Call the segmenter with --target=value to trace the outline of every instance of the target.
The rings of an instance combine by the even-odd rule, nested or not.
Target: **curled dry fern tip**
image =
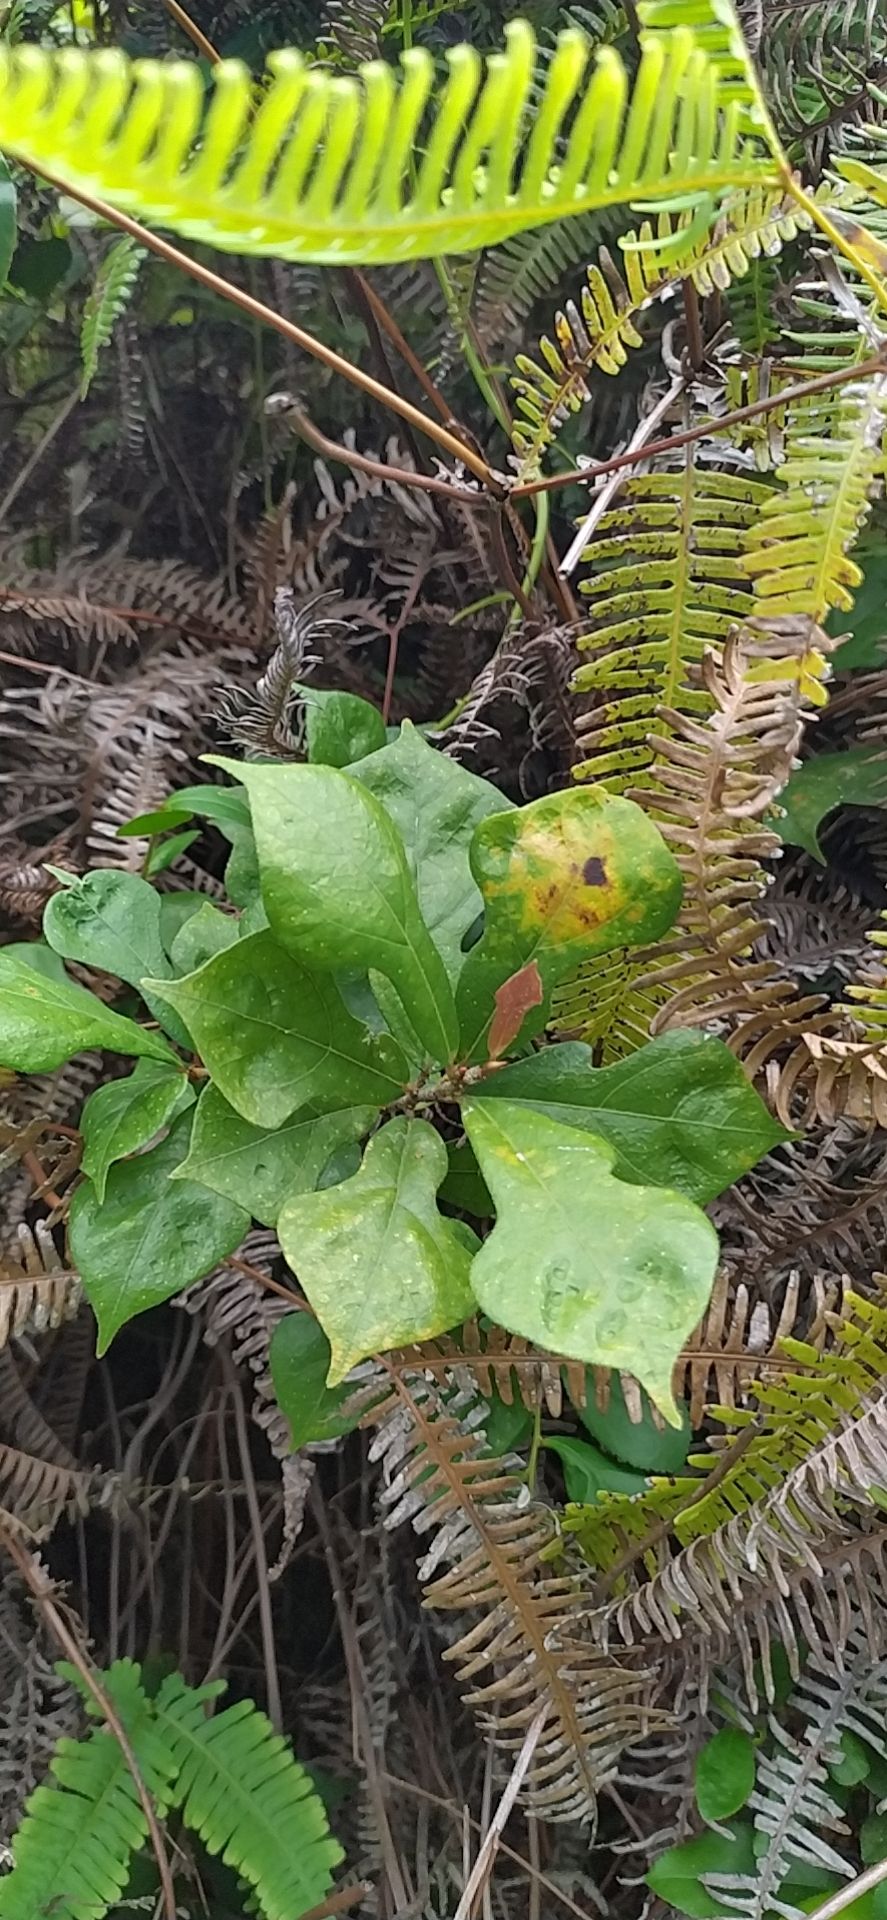
[[[339,265],[399,261],[477,250],[565,216],[644,199],[713,206],[724,192],[773,176],[773,164],[745,138],[746,119],[734,87],[683,25],[647,34],[633,83],[614,49],[602,48],[590,61],[588,43],[575,29],[563,32],[534,103],[529,138],[525,118],[534,76],[535,42],[527,23],[515,20],[507,30],[505,51],[482,62],[469,44],[450,50],[448,79],[433,105],[434,65],[428,52],[416,47],[403,56],[400,77],[382,61],[369,62],[356,77],[331,75],[289,50],[272,56],[271,81],[254,115],[251,76],[234,61],[213,68],[211,101],[204,116],[202,78],[193,63],[128,62],[120,52],[47,51],[31,46],[0,47],[0,145],[16,158],[51,172],[68,184],[222,249]]]

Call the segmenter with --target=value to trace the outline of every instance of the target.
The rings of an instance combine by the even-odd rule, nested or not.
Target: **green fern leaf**
[[[13,1840],[13,1870],[0,1881],[0,1915],[3,1920],[35,1920],[44,1913],[56,1920],[99,1920],[120,1897],[128,1879],[131,1857],[147,1839],[147,1824],[127,1762],[114,1735],[98,1727],[84,1741],[61,1740],[50,1767],[57,1785],[41,1784],[28,1800],[25,1817]],[[140,1684],[140,1669],[130,1660],[117,1661],[103,1678],[126,1722],[145,1786],[161,1816],[168,1805],[174,1764],[163,1738],[153,1726],[151,1705]]]
[[[814,395],[797,404],[788,417],[786,460],[778,473],[782,490],[771,494],[749,535],[744,567],[755,583],[757,616],[806,615],[820,625],[833,608],[849,611],[863,572],[848,555],[868,514],[874,484],[885,474],[884,434],[887,417],[887,377],[881,376],[845,386],[838,394]]]
[[[256,112],[252,77],[235,61],[214,67],[212,99],[204,116],[203,75],[194,63],[129,62],[117,51],[55,53],[30,45],[0,47],[0,146],[25,163],[45,168],[64,181],[218,248],[340,265],[394,261],[476,250],[571,214],[640,201],[715,208],[722,193],[765,180],[778,184],[775,162],[742,138],[754,119],[684,25],[647,34],[632,87],[618,53],[604,46],[590,65],[588,42],[573,29],[560,35],[526,136],[524,109],[534,77],[535,41],[530,27],[517,20],[506,31],[506,50],[483,63],[468,44],[450,50],[448,78],[431,110],[435,71],[429,52],[414,48],[403,59],[400,79],[384,62],[371,62],[356,77],[331,75],[289,50],[272,56],[272,78]]]
[[[81,398],[85,398],[95,376],[101,353],[111,340],[116,324],[129,305],[135,286],[144,251],[132,238],[124,236],[113,244],[100,265],[93,287],[84,307],[80,340],[82,365]]]
[[[264,1920],[292,1920],[321,1902],[330,1888],[332,1870],[342,1858],[342,1850],[329,1834],[323,1807],[305,1770],[295,1761],[285,1740],[251,1701],[240,1701],[208,1720],[204,1704],[224,1689],[217,1682],[194,1690],[175,1673],[166,1679],[155,1701],[156,1720],[178,1772],[173,1798],[210,1853],[219,1854],[253,1889]]]
[[[622,791],[651,767],[655,754],[649,738],[655,724],[661,733],[663,708],[703,717],[712,709],[707,694],[691,682],[706,650],[718,650],[745,607],[751,611],[744,557],[745,540],[772,495],[766,484],[740,475],[712,472],[690,448],[681,468],[634,477],[624,484],[619,505],[605,514],[585,557],[595,569],[581,584],[591,607],[590,627],[577,644],[588,660],[575,674],[575,690],[591,696],[586,716],[579,722],[579,743],[589,757],[576,768],[577,777],[601,780],[612,791]]]
[[[761,256],[771,256],[805,224],[805,218],[783,192],[757,186],[729,199],[710,233],[694,237],[692,220],[661,212],[655,229],[646,221],[637,233],[623,237],[624,274],[606,248],[601,249],[599,264],[591,264],[578,306],[572,301],[554,320],[555,341],[544,335],[539,345],[544,366],[524,354],[516,357],[513,381],[518,415],[512,439],[520,459],[519,482],[531,478],[565,420],[591,398],[589,379],[593,369],[615,376],[625,364],[630,349],[643,345],[637,322],[644,309],[673,293],[683,280],[690,279],[703,297],[726,288]]]

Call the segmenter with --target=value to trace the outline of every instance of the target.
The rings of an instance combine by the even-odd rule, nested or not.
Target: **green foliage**
[[[223,765],[243,779],[250,798],[264,904],[271,929],[281,946],[303,963],[322,972],[343,970],[377,972],[392,984],[412,1029],[432,1060],[447,1061],[455,1055],[459,1036],[455,1006],[444,966],[423,919],[401,836],[389,813],[368,788],[345,772],[322,766]]]
[[[584,557],[590,568],[581,585],[589,600],[589,617],[579,646],[584,658],[575,679],[576,690],[591,696],[587,720],[580,722],[580,743],[587,757],[576,772],[622,792],[656,763],[651,736],[668,737],[672,712],[703,718],[712,706],[696,672],[707,649],[719,649],[746,604],[752,610],[746,572],[746,543],[772,496],[767,484],[744,474],[714,472],[691,446],[675,470],[630,477],[622,489],[619,503],[604,514]]]
[[[318,1321],[308,1311],[288,1313],[277,1327],[271,1344],[270,1365],[276,1399],[288,1422],[293,1447],[297,1448],[313,1441],[327,1440],[349,1432],[357,1425],[359,1414],[347,1412],[348,1403],[353,1401],[353,1392],[346,1384],[330,1388],[327,1383],[331,1357],[330,1343]]]
[[[545,1014],[535,1002],[587,954],[664,933],[679,903],[679,873],[656,828],[631,801],[581,789],[516,808],[409,729],[344,770],[325,764],[245,763],[242,789],[192,789],[150,818],[153,832],[200,808],[241,839],[262,892],[241,916],[188,898],[171,919],[145,879],[101,869],[65,886],[45,910],[50,947],[9,948],[1,962],[36,995],[27,1062],[77,1048],[81,1031],[55,1036],[58,994],[95,1006],[113,1036],[121,1025],[132,1053],[152,1042],[162,1055],[95,1092],[84,1110],[84,1178],[70,1209],[70,1248],[97,1316],[102,1350],[131,1316],[171,1297],[232,1253],[254,1220],[277,1227],[285,1255],[319,1319],[301,1403],[290,1381],[286,1396],[296,1429],[339,1420],[339,1401],[316,1384],[321,1358],[333,1388],[359,1359],[454,1330],[482,1305],[504,1327],[585,1362],[634,1371],[673,1422],[679,1418],[666,1385],[682,1339],[704,1308],[714,1271],[717,1239],[695,1202],[712,1197],[783,1137],[720,1041],[697,1034],[670,1036],[641,1051],[630,1069],[594,1070],[588,1048],[566,1044],[502,1064]],[[164,1043],[63,982],[62,953],[133,984],[199,1056],[187,1069]],[[440,1213],[437,1193],[451,1178],[451,1152],[434,1123],[448,1108],[461,1113],[477,1155],[475,1205],[498,1223],[480,1252],[470,1230]],[[305,1322],[281,1334],[282,1348],[310,1340]],[[482,933],[466,957],[461,946],[481,907]],[[486,1057],[497,1007],[495,1058]],[[271,929],[250,930],[267,913]]]
[[[16,246],[17,230],[17,199],[15,186],[8,168],[4,162],[0,159],[0,288],[4,285],[8,276]]]
[[[85,399],[97,371],[101,353],[110,342],[117,324],[131,302],[144,252],[130,236],[124,236],[112,244],[100,264],[91,293],[84,307],[80,341],[82,365],[81,397]]]
[[[615,1151],[614,1172],[620,1180],[672,1188],[703,1205],[729,1186],[787,1134],[774,1120],[722,1041],[690,1030],[662,1035],[625,1061],[596,1070],[590,1046],[567,1042],[507,1066],[484,1086],[485,1105],[502,1098],[603,1138]]]
[[[655,939],[674,921],[682,892],[679,872],[657,829],[632,802],[612,797],[601,789],[581,789],[543,799],[523,809],[491,816],[478,825],[471,844],[471,869],[484,897],[484,935],[470,951],[458,981],[457,1004],[463,1048],[469,1059],[484,1058],[496,987],[533,961],[538,966],[543,990],[541,1002],[521,1031],[524,1040],[544,1026],[551,992],[583,958],[624,945],[639,946]]]
[[[320,1182],[325,1168],[340,1148],[368,1134],[378,1109],[372,1105],[348,1106],[316,1113],[309,1107],[299,1107],[282,1125],[272,1128],[252,1124],[231,1107],[213,1083],[202,1091],[193,1121],[188,1156],[174,1177],[192,1180],[246,1209],[257,1221],[273,1227],[286,1200],[300,1193],[311,1193]]]
[[[103,1203],[108,1172],[113,1163],[145,1147],[194,1101],[193,1089],[179,1068],[142,1059],[128,1078],[113,1080],[97,1088],[89,1097],[82,1111],[80,1125],[84,1145],[81,1167],[93,1184],[97,1201]]]
[[[70,1219],[70,1246],[98,1321],[100,1354],[116,1334],[133,1316],[170,1298],[235,1250],[248,1229],[251,1215],[239,1206],[190,1181],[173,1179],[187,1152],[190,1116],[185,1114],[157,1146],[111,1167],[102,1200],[89,1180],[83,1181],[73,1198]]]
[[[144,1785],[161,1819],[174,1807],[211,1853],[221,1853],[250,1890],[263,1920],[297,1920],[327,1894],[341,1850],[329,1835],[323,1805],[283,1739],[250,1701],[243,1701],[208,1719],[205,1707],[225,1689],[224,1681],[192,1689],[179,1674],[170,1674],[152,1700],[145,1691],[138,1665],[121,1659],[99,1677],[124,1726]],[[0,1882],[0,1912],[5,1920],[32,1920],[48,1912],[62,1920],[100,1920],[124,1893],[134,1855],[144,1847],[148,1827],[129,1766],[116,1737],[102,1726],[78,1741],[63,1738],[50,1765],[56,1784],[39,1786],[28,1802],[25,1817],[13,1840],[13,1868]],[[87,1711],[98,1713],[95,1701],[86,1694]],[[75,1669],[65,1669],[71,1681],[82,1684]]]
[[[330,1386],[338,1384],[358,1361],[381,1350],[433,1337],[469,1318],[476,1302],[470,1277],[471,1255],[460,1234],[438,1211],[436,1196],[447,1170],[446,1149],[438,1134],[426,1121],[397,1116],[369,1141],[361,1168],[353,1178],[327,1190],[288,1199],[277,1224],[281,1243],[331,1343]]]
[[[309,762],[343,768],[385,747],[387,730],[378,709],[357,695],[305,686],[301,689],[305,718],[305,740]]]
[[[148,1031],[104,1005],[95,995],[67,980],[40,975],[8,948],[0,952],[0,1059],[4,1065],[27,1072],[51,1071],[78,1052],[94,1048],[172,1064],[177,1058],[161,1035]]]
[[[819,829],[825,818],[838,806],[887,807],[887,759],[881,747],[853,746],[834,753],[815,754],[793,773],[780,793],[774,827],[784,842],[802,847],[815,859],[824,865],[825,859],[819,840]]]
[[[755,1746],[749,1735],[738,1728],[724,1727],[708,1741],[697,1759],[695,1771],[695,1796],[700,1815],[708,1823],[712,1824],[728,1819],[745,1805],[754,1789],[755,1779]]]
[[[465,1125],[496,1207],[496,1226],[473,1263],[472,1284],[481,1307],[494,1321],[516,1330],[543,1348],[634,1373],[671,1424],[680,1424],[670,1385],[679,1348],[707,1305],[717,1263],[718,1237],[699,1208],[669,1189],[626,1185],[613,1177],[614,1150],[604,1142],[529,1109],[480,1099],[464,1104]]]
[[[475,250],[574,213],[650,200],[711,208],[723,192],[766,179],[779,184],[772,162],[743,141],[752,124],[742,89],[719,68],[727,38],[723,31],[709,61],[690,28],[672,22],[647,35],[633,86],[616,51],[601,48],[589,70],[588,43],[576,30],[564,31],[533,103],[532,137],[527,141],[525,114],[534,80],[535,41],[527,24],[515,20],[507,30],[506,50],[483,66],[469,44],[450,50],[448,78],[428,115],[436,73],[429,53],[416,47],[403,57],[401,76],[381,61],[362,68],[358,79],[311,67],[293,50],[273,56],[271,80],[253,117],[251,75],[231,61],[214,68],[209,109],[204,111],[204,82],[196,63],[129,62],[117,51],[91,55],[70,47],[61,57],[33,47],[0,47],[0,145],[20,160],[48,168],[67,182],[202,241],[236,251],[344,265],[426,258]],[[572,125],[563,143],[559,132],[572,106]]]

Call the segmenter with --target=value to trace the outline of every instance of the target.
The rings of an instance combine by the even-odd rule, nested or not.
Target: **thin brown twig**
[[[221,57],[216,48],[177,0],[163,0],[164,5],[171,16],[190,39],[201,55],[213,64],[219,63]]]
[[[883,374],[887,365],[887,348],[880,353],[854,367],[840,369],[780,390],[722,416],[709,419],[692,428],[647,444],[640,450],[629,449],[607,460],[561,474],[544,476],[515,486],[510,490],[510,499],[526,498],[568,485],[591,485],[602,477],[657,455],[680,449],[712,434],[722,433],[770,411],[862,378]]]
[[[332,440],[313,423],[290,393],[271,394],[266,402],[266,411],[284,415],[313,449],[330,459],[390,483],[395,483],[441,495],[474,506],[481,504],[482,498],[477,492],[436,476],[386,463]]]
[[[233,1256],[229,1256],[222,1264],[241,1273],[286,1300],[288,1304],[295,1308],[301,1305],[298,1297],[292,1290],[279,1283],[256,1267]]]
[[[446,400],[428,372],[405,338],[395,319],[369,280],[359,269],[355,268],[353,273],[379,326],[408,366],[446,426],[454,425],[452,414]]]
[[[163,1834],[128,1735],[114,1706],[58,1609],[49,1583],[35,1559],[9,1531],[0,1527],[0,1546],[13,1562],[36,1602],[55,1640],[77,1671],[118,1743],[129,1770],[146,1820],[159,1874],[165,1920],[176,1920],[176,1900],[174,1886]]]
[[[127,214],[41,166],[31,163],[32,169],[56,189],[130,235],[142,245],[211,291],[283,336],[435,441],[449,456],[465,465],[497,497],[506,489],[484,460],[451,432],[400,395],[348,361],[322,341],[291,322],[252,295],[182,251]]]

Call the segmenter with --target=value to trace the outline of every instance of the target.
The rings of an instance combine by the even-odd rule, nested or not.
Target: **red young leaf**
[[[534,959],[512,975],[495,992],[496,1011],[489,1032],[488,1047],[490,1060],[495,1059],[505,1053],[518,1036],[527,1013],[542,1003],[544,988],[537,963]]]

